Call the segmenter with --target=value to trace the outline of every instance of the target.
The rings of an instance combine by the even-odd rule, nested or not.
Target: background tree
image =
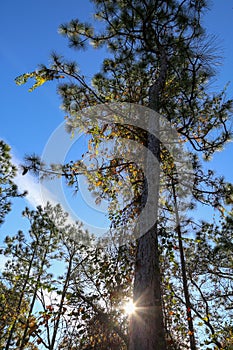
[[[19,301],[20,295],[17,290],[9,288],[1,281],[0,288],[1,307],[0,308],[0,348],[3,349],[5,348],[5,342],[9,335],[9,333],[12,323],[15,318],[23,317],[24,313],[28,312],[28,304],[26,299],[23,299],[21,306],[21,312],[19,316],[16,305]],[[16,337],[22,337],[24,329],[23,324],[19,323],[17,329],[16,333]]]
[[[70,225],[66,215],[59,206],[54,207],[48,205],[43,210],[40,206],[35,210],[26,209],[23,214],[30,222],[29,236],[20,231],[15,237],[6,236],[5,247],[2,252],[9,258],[2,273],[1,296],[1,328],[4,333],[1,339],[1,345],[3,350],[15,348],[22,349],[47,349],[51,350],[72,348],[77,349],[95,349],[101,347],[102,349],[127,348],[128,339],[127,330],[127,316],[123,312],[125,302],[131,297],[130,278],[132,260],[127,249],[121,248],[118,253],[107,252],[92,243],[93,239],[78,223]]]
[[[6,247],[3,251],[4,255],[11,257],[6,264],[6,268],[2,275],[9,286],[9,290],[17,290],[19,298],[16,304],[16,315],[12,319],[12,323],[9,328],[8,335],[6,342],[5,349],[10,349],[14,343],[20,349],[24,349],[28,344],[29,340],[29,336],[35,332],[37,328],[36,320],[33,314],[38,293],[41,288],[46,288],[47,282],[51,276],[47,270],[50,266],[51,254],[58,248],[57,243],[57,231],[55,226],[40,206],[36,211],[30,211],[27,207],[23,214],[30,222],[29,240],[20,230],[17,235],[12,237],[8,236],[5,239]],[[23,324],[23,332],[20,337],[15,336],[19,323]],[[26,299],[28,303],[28,309],[22,314],[23,302]]]
[[[20,195],[17,186],[14,182],[14,178],[17,172],[17,168],[12,164],[10,152],[11,148],[2,140],[0,140],[0,169],[1,167],[0,176],[0,224],[2,224],[4,220],[5,215],[11,210],[11,203],[10,198],[17,197],[25,195],[25,193]]]

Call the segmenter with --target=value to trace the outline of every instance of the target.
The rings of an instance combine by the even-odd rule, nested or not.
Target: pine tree
[[[14,182],[14,178],[17,172],[17,168],[12,164],[10,152],[11,148],[2,140],[0,140],[0,169],[1,167],[0,176],[0,224],[4,223],[4,218],[7,213],[11,210],[11,203],[10,198],[19,197],[25,194],[19,194],[17,186]]]
[[[174,125],[180,136],[181,143],[186,142],[193,153],[194,183],[193,196],[195,200],[210,203],[211,193],[215,193],[215,199],[219,204],[226,193],[226,184],[220,181],[215,184],[212,175],[203,173],[197,160],[200,154],[208,159],[229,140],[228,120],[232,102],[225,99],[225,91],[213,94],[207,88],[208,82],[215,74],[213,67],[216,60],[212,52],[212,39],[207,37],[202,26],[202,14],[208,8],[205,0],[164,1],[94,0],[96,8],[95,16],[101,23],[101,31],[76,19],[60,27],[61,34],[67,37],[72,48],[81,49],[89,43],[96,48],[106,46],[111,56],[103,61],[102,71],[94,76],[91,87],[86,81],[84,76],[79,73],[76,63],[67,61],[53,53],[53,62],[50,67],[42,66],[36,71],[16,78],[18,84],[25,83],[28,78],[35,78],[36,82],[32,89],[49,80],[68,77],[73,81],[61,84],[58,89],[63,101],[63,107],[68,114],[69,125],[73,128],[85,126],[91,138],[91,142],[95,147],[103,140],[115,137],[127,137],[144,145],[161,161],[171,185],[176,179],[176,174],[170,169],[173,162],[163,149],[162,145],[149,133],[134,126],[114,124],[104,125],[100,123],[99,127],[83,124],[79,114],[83,108],[110,101],[136,103],[158,112]],[[129,349],[134,350],[166,349],[164,318],[161,291],[161,269],[159,255],[158,221],[155,225],[138,239],[135,261],[134,298],[137,310],[131,321]],[[91,173],[78,161],[61,167],[60,175],[64,175],[69,185],[75,184],[77,173],[86,173],[93,187],[98,186],[100,196],[115,200],[116,195],[110,184],[118,183],[122,173],[131,174],[133,165],[118,159],[114,164],[110,161]],[[124,213],[126,218],[143,208],[146,198],[146,184],[142,173],[137,169],[133,170],[137,170],[135,176],[137,198]],[[186,280],[185,258],[183,254],[181,260],[188,318],[192,318]],[[191,350],[196,349],[191,322],[189,324]],[[113,208],[112,218],[116,226],[119,222],[119,211],[114,213]],[[159,201],[159,187],[154,195],[158,211]],[[182,231],[177,232],[179,236],[180,250],[182,254]],[[32,160],[32,168],[36,164],[39,170],[43,170],[40,163]],[[178,231],[180,218],[176,209],[176,222]],[[210,192],[201,190],[202,185],[212,188]],[[173,185],[173,205],[176,198],[176,189]],[[155,117],[153,127],[158,128],[158,121]]]

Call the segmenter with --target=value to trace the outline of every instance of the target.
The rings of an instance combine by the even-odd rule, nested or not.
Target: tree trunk
[[[163,323],[163,318],[161,298],[159,261],[157,233],[157,225],[155,224],[147,233],[138,239],[138,244],[137,248],[135,274],[134,291],[134,301],[136,305],[136,312],[132,315],[131,322],[130,343],[129,350],[165,350],[166,348],[165,335]]]
[[[135,271],[134,290],[133,292],[136,309],[135,313],[131,316],[129,350],[166,350],[165,332],[163,318],[162,306],[160,269],[158,243],[157,226],[160,168],[159,161],[160,157],[159,122],[159,116],[157,113],[159,109],[161,93],[165,84],[167,71],[167,57],[165,52],[161,48],[160,65],[161,69],[158,79],[149,89],[149,108],[155,111],[155,117],[150,122],[147,140],[147,148],[157,160],[157,165],[153,169],[147,158],[147,175],[150,179],[146,183],[156,183],[153,187],[154,192],[152,209],[148,215],[153,215],[155,219],[154,224],[149,230],[138,239],[135,266]],[[142,197],[142,208],[147,200],[147,194],[150,189],[145,184],[144,189],[144,193]],[[143,231],[143,224],[141,230]]]
[[[157,162],[158,166],[146,173],[156,182],[157,186],[153,187],[154,194],[153,197],[152,210],[149,211],[147,215],[153,215],[155,224],[150,229],[137,240],[137,248],[135,266],[134,293],[134,302],[137,310],[131,315],[130,339],[129,350],[165,350],[166,348],[165,334],[163,320],[161,290],[160,286],[161,282],[158,245],[157,224],[158,200],[159,196],[159,162]],[[153,140],[153,154],[159,155],[159,140],[149,136],[149,143]],[[142,201],[145,205],[147,193],[150,189],[145,184]],[[140,229],[143,234],[143,222]],[[152,144],[147,146],[152,151]],[[147,183],[150,183],[150,179]]]
[[[177,200],[177,196],[175,186],[174,179],[172,179],[172,189],[174,201],[174,205],[176,221],[176,230],[178,237],[180,255],[181,269],[183,284],[183,288],[185,300],[186,309],[188,324],[189,333],[190,345],[190,350],[196,350],[196,342],[194,332],[194,328],[191,310],[192,305],[191,304],[188,285],[187,274],[185,257],[183,243],[182,233],[180,219],[179,210]]]

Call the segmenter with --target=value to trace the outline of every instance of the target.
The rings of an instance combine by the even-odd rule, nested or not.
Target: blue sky
[[[14,78],[23,73],[33,71],[39,63],[48,63],[50,52],[55,51],[69,58],[77,60],[84,74],[89,77],[99,69],[104,53],[96,51],[94,55],[88,51],[82,53],[68,49],[66,40],[58,34],[57,29],[60,24],[68,21],[73,18],[90,21],[93,13],[92,6],[87,0],[43,0],[36,2],[29,0],[11,1],[1,1],[0,7],[1,19],[0,23],[1,41],[0,51],[1,75],[0,82],[1,120],[0,137],[11,145],[15,159],[20,160],[26,154],[34,153],[41,154],[47,141],[55,129],[64,119],[64,113],[59,109],[60,101],[56,93],[56,85],[51,82],[31,93],[28,92],[28,86],[15,86]],[[227,82],[232,81],[233,63],[233,0],[212,0],[212,10],[207,13],[205,20],[207,31],[216,35],[222,52],[223,52],[222,67],[219,67],[219,73],[214,84],[216,90],[221,89]],[[212,164],[219,174],[225,175],[227,179],[233,181],[233,176],[231,168],[233,152],[233,145],[229,144],[224,152],[217,154],[214,158]],[[7,224],[3,225],[2,230],[15,230],[20,211],[25,206],[25,201],[17,201],[11,214],[7,219]],[[37,204],[37,194],[36,185],[31,177],[27,177],[24,184],[32,194],[29,200],[32,204]],[[89,212],[87,207],[82,215],[87,215],[85,219],[104,222],[102,214],[95,211]],[[229,97],[233,96],[232,82],[229,86],[228,91]],[[81,208],[85,205],[80,198]]]

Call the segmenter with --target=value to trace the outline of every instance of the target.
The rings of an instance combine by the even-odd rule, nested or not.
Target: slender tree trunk
[[[11,346],[12,341],[16,327],[20,313],[23,300],[24,296],[25,296],[25,292],[28,282],[29,277],[31,272],[32,266],[36,252],[36,248],[33,252],[30,262],[28,267],[27,274],[24,281],[23,286],[18,303],[16,309],[16,314],[15,319],[13,323],[7,340],[6,345],[4,350],[9,350]]]
[[[186,269],[186,265],[184,251],[182,235],[178,205],[177,200],[177,195],[176,193],[174,179],[172,179],[172,188],[174,201],[174,205],[176,221],[176,230],[178,235],[179,249],[180,253],[181,269],[182,274],[183,286],[185,300],[186,310],[188,325],[189,332],[190,346],[190,350],[196,350],[196,344],[194,332],[194,328],[192,316],[191,311],[191,307],[192,309],[190,298],[188,286],[187,274]]]
[[[71,254],[69,258],[68,268],[67,269],[66,276],[63,288],[60,302],[57,314],[56,321],[54,325],[52,340],[50,345],[49,349],[52,350],[56,347],[55,346],[57,335],[59,331],[59,326],[62,314],[62,311],[64,304],[69,283],[71,275],[72,266],[73,262],[73,254]]]
[[[42,259],[42,263],[40,268],[39,271],[34,289],[33,295],[31,303],[29,312],[27,318],[23,335],[21,340],[21,344],[19,348],[19,350],[23,350],[26,344],[27,340],[27,336],[29,328],[30,318],[32,315],[33,310],[35,305],[36,299],[40,284],[42,275],[44,271],[45,261],[48,252],[48,248],[47,248]]]
[[[137,247],[135,267],[134,294],[134,302],[136,306],[136,311],[131,318],[130,337],[129,350],[166,350],[165,330],[164,328],[162,307],[161,288],[161,282],[159,256],[157,228],[158,203],[159,199],[159,181],[160,173],[159,169],[160,149],[160,143],[159,138],[148,132],[147,145],[148,149],[152,152],[154,157],[156,157],[158,166],[151,170],[151,164],[147,163],[147,173],[157,185],[155,187],[153,211],[148,215],[154,215],[155,219],[155,223],[153,227],[139,238],[137,242]],[[161,69],[160,74],[156,82],[150,87],[149,94],[149,107],[158,113],[159,109],[159,103],[160,95],[166,80],[167,65],[166,54],[161,55]],[[156,130],[159,134],[159,118],[155,116],[153,121],[152,130]],[[147,199],[146,196],[148,189],[144,188],[144,194],[142,200],[142,208],[145,204]]]

